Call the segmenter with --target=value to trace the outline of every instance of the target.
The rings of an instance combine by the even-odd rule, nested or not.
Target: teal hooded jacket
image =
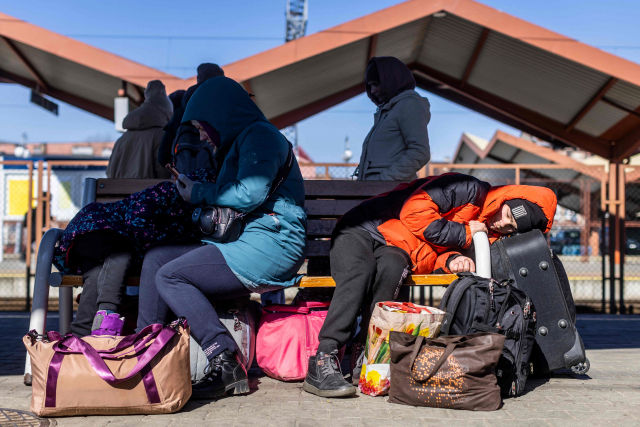
[[[221,251],[228,265],[243,284],[253,292],[264,292],[294,285],[299,278],[296,274],[306,258],[306,214],[304,208],[304,182],[296,160],[286,179],[273,195],[269,197],[271,186],[280,168],[285,164],[288,154],[289,144],[279,130],[269,122],[245,90],[237,82],[225,77],[215,77],[208,80],[197,89],[189,101],[183,117],[183,122],[194,120],[206,122],[219,133],[221,141],[221,152],[226,153],[215,184],[201,183],[194,185],[191,196],[191,203],[206,206],[228,207],[247,214],[243,220],[244,228],[239,240],[229,243],[214,243]]]

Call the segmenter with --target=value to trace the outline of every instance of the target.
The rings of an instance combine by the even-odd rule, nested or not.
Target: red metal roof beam
[[[615,143],[613,148],[614,154],[613,153],[614,160],[619,162],[623,159],[631,156],[635,154],[640,146],[640,126],[639,126],[623,138]]]
[[[605,97],[602,97],[601,101],[610,105],[616,108],[626,112],[629,114],[639,117],[640,117],[640,108],[634,110],[624,106],[619,103],[604,96]]]
[[[285,128],[323,111],[364,92],[365,88],[364,83],[360,83],[356,85],[337,93],[311,103],[299,108],[271,119],[270,122],[279,129]]]
[[[37,82],[39,86],[48,91],[48,86],[44,80],[37,71],[18,49],[11,40],[4,36],[0,35],[0,39],[2,40],[18,59]]]
[[[489,28],[484,28],[476,45],[473,53],[468,63],[463,76],[460,83],[460,87],[464,87],[466,84],[473,70],[485,43],[490,32]]]
[[[378,41],[378,34],[375,34],[371,36],[369,40],[368,59],[367,61],[376,56],[377,45]]]
[[[618,78],[611,77],[600,89],[580,111],[575,115],[565,127],[565,131],[571,131],[588,112],[593,108],[618,81]]]
[[[408,65],[417,77],[421,77],[448,88],[447,90],[438,90],[424,87],[442,97],[453,100],[476,111],[528,132],[532,131],[544,138],[550,138],[558,140],[570,145],[578,147],[605,158],[610,158],[611,154],[608,141],[588,135],[582,132],[577,131],[570,133],[565,130],[563,124],[485,91],[468,84],[460,88],[460,80],[418,63]],[[460,102],[465,98],[468,102]]]

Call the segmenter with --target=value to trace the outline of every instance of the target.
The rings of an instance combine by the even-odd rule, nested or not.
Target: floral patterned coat
[[[191,214],[197,206],[185,202],[179,194],[173,182],[167,181],[158,184],[113,203],[91,203],[82,208],[67,226],[54,252],[54,264],[58,270],[67,274],[83,274],[79,267],[68,265],[68,254],[76,237],[96,230],[112,230],[128,238],[131,242],[134,265],[140,266],[146,250],[153,244],[191,235]],[[188,177],[199,182],[215,182],[215,175],[213,169],[201,169]]]

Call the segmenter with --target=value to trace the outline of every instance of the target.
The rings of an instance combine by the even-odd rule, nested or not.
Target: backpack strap
[[[455,287],[450,295],[446,305],[444,318],[441,324],[440,331],[441,335],[449,335],[450,329],[456,312],[463,295],[476,281],[472,276],[468,276],[457,280],[455,283]]]
[[[272,184],[271,189],[267,198],[270,198],[277,190],[280,186],[286,179],[291,171],[293,166],[293,161],[295,157],[293,151],[293,147],[291,143],[286,138],[289,148],[287,158],[284,165],[281,167]]]

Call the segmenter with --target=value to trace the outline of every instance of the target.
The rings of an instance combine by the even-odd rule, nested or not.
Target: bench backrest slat
[[[400,183],[389,181],[383,181],[311,180],[304,180],[306,199],[356,199],[360,200],[369,198],[388,191],[396,187]],[[156,184],[168,180],[156,179],[98,179],[96,194],[97,199],[102,197],[113,198],[123,198],[131,194],[145,189]]]
[[[306,195],[305,205],[308,216],[308,228],[307,232],[308,242],[307,257],[312,260],[320,260],[328,258],[331,244],[330,238],[338,218],[364,200],[389,191],[397,186],[399,182],[381,181],[325,180],[308,180],[304,182]],[[166,180],[150,179],[99,179],[96,188],[96,201],[101,203],[114,202]]]

